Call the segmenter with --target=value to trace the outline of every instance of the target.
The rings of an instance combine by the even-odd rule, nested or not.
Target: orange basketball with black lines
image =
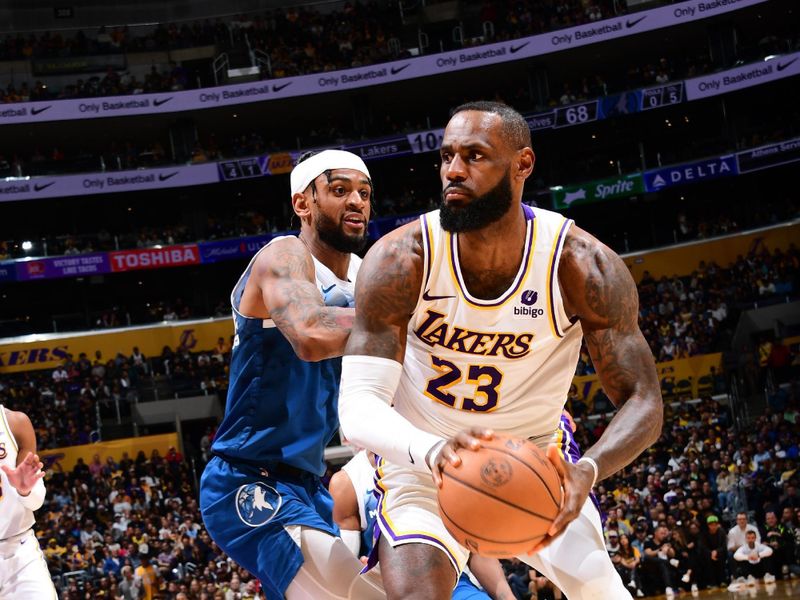
[[[482,447],[476,451],[465,449],[457,450],[463,462],[457,467],[447,464],[442,472],[443,484],[438,493],[439,512],[447,529],[455,539],[470,551],[481,555],[499,558],[508,558],[527,552],[543,538],[557,515],[562,501],[561,480],[555,468],[542,450],[527,440],[496,435],[492,440],[481,440]]]

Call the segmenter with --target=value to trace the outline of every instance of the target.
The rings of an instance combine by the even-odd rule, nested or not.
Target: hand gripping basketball
[[[461,431],[448,441],[436,452],[431,456],[428,457],[428,462],[432,472],[434,482],[438,488],[442,488],[442,477],[441,473],[444,466],[448,463],[456,467],[460,465],[462,461],[456,451],[459,448],[464,448],[475,451],[481,447],[480,439],[489,440],[493,439],[494,435],[494,431],[484,428],[474,427],[467,430]]]
[[[549,444],[546,453],[547,457],[555,467],[561,479],[564,492],[561,508],[543,540],[530,550],[528,554],[534,554],[551,544],[566,528],[569,523],[578,517],[585,502],[591,490],[594,479],[594,472],[591,466],[582,463],[572,464],[562,459],[557,444]]]

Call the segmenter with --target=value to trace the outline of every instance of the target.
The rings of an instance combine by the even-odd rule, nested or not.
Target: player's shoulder
[[[394,270],[404,271],[412,274],[417,268],[421,268],[424,255],[422,228],[419,221],[415,220],[401,226],[378,239],[366,255],[365,262],[382,269],[387,268]]]
[[[32,428],[32,424],[29,417],[24,412],[11,410],[4,406],[2,409],[4,412],[6,420],[12,432],[16,437],[22,428]]]
[[[313,267],[312,256],[307,246],[297,236],[287,235],[273,240],[265,247],[259,251],[253,263],[253,269],[256,274],[263,273],[271,274],[277,272],[290,271],[299,268],[305,271]]]

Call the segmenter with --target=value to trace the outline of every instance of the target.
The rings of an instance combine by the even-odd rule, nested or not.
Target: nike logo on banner
[[[48,106],[41,108],[31,108],[31,114],[35,116],[47,110],[52,107],[52,105],[48,105]]]
[[[405,65],[400,67],[392,67],[390,70],[392,75],[395,75],[399,73],[407,68],[412,65],[409,63]]]
[[[645,15],[633,21],[629,21],[631,20],[626,21],[626,26],[627,28],[631,28],[633,27],[648,17]]]
[[[161,99],[155,99],[153,102],[154,107],[158,107],[173,99],[173,97],[167,97],[169,98]]]
[[[509,50],[512,55],[525,47],[530,44],[530,42],[526,42],[526,43],[520,45],[515,47],[516,46],[510,46]]]
[[[785,64],[781,64],[779,63],[776,68],[777,68],[778,73],[784,70],[798,60],[798,58],[797,57]]]
[[[274,92],[278,92],[284,89],[293,83],[292,81],[279,85],[276,84],[272,86],[272,91]]]
[[[415,461],[411,453],[410,448],[410,444],[408,447],[408,454],[410,461],[411,464],[415,464]]]
[[[447,299],[454,298],[456,297],[452,295],[438,296],[434,296],[430,295],[428,290],[424,290],[422,297],[424,301],[433,301],[443,299]]]
[[[164,175],[165,174],[159,174],[159,181],[165,181],[173,177],[179,173],[177,171],[172,173]]]
[[[35,184],[34,187],[34,191],[38,192],[43,190],[55,184],[57,182],[53,181],[46,184]]]

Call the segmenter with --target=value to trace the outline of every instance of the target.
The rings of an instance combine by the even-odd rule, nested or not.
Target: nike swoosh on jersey
[[[429,290],[425,290],[422,296],[423,300],[428,301],[433,301],[442,299],[446,299],[455,298],[455,295],[434,296],[429,294]]]

